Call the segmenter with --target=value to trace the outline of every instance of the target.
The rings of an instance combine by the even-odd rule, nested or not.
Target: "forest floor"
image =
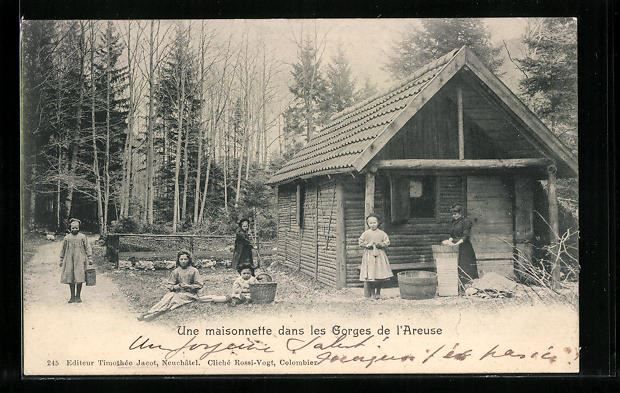
[[[281,351],[289,336],[312,337],[317,327],[326,329],[331,340],[343,334],[355,336],[364,329],[372,333],[385,326],[392,329],[403,326],[444,329],[440,336],[419,337],[386,333],[381,345],[388,339],[392,351],[424,350],[424,346],[462,344],[479,351],[485,351],[495,344],[514,345],[523,351],[538,351],[550,348],[578,348],[578,304],[542,294],[518,292],[511,298],[484,299],[472,296],[438,297],[426,300],[405,300],[400,298],[398,288],[385,288],[382,299],[375,301],[363,298],[361,288],[332,289],[287,268],[274,264],[264,268],[278,284],[275,302],[269,304],[229,305],[194,302],[169,312],[150,322],[139,322],[136,317],[145,312],[166,293],[163,283],[170,271],[116,270],[104,257],[104,249],[91,235],[97,270],[97,285],[83,288],[81,304],[68,304],[69,291],[66,285],[60,283],[59,253],[62,244],[60,240],[46,241],[43,236],[24,236],[23,247],[23,328],[24,364],[26,375],[73,375],[131,373],[226,373],[230,372],[263,373],[270,370],[255,368],[168,368],[164,370],[120,367],[73,367],[69,363],[73,359],[93,361],[127,359],[158,359],[163,354],[154,350],[128,351],[136,340],[147,337],[161,344],[180,345],[184,342],[179,329],[192,328],[270,328],[274,332],[267,339]],[[427,369],[415,369],[430,372],[490,372],[531,372],[549,369],[558,372],[574,372],[576,368],[570,357],[568,363],[546,363],[540,367],[534,363],[469,363],[473,368],[463,368],[457,363],[440,363]],[[205,283],[204,294],[226,295],[238,273],[217,265],[214,269],[200,268]],[[325,372],[334,368],[316,368],[309,370],[300,366],[294,369],[279,368],[274,372]],[[212,337],[203,336],[198,340],[237,340],[218,332]],[[405,372],[406,368],[388,368],[394,372]],[[361,371],[353,366],[345,372]]]
[[[510,298],[497,298],[485,299],[474,296],[438,297],[426,300],[401,300],[398,287],[383,288],[381,301],[365,299],[361,288],[334,289],[287,267],[275,263],[263,268],[278,284],[276,298],[272,304],[253,304],[230,307],[225,304],[192,303],[160,316],[156,322],[167,325],[174,325],[207,316],[220,316],[227,318],[241,313],[270,314],[310,313],[318,309],[324,312],[340,315],[381,315],[386,312],[414,310],[418,313],[431,313],[438,308],[450,307],[462,311],[483,309],[490,311],[516,307],[528,307],[538,304],[551,305],[558,303],[576,308],[576,304],[567,304],[566,297],[553,297],[544,292],[522,288]],[[136,317],[145,312],[167,292],[163,285],[169,274],[169,270],[118,270],[104,258],[105,249],[90,237],[94,252],[94,261],[98,271],[96,287],[84,287],[85,303],[77,306],[87,307],[86,303],[97,302],[93,307],[111,307],[125,311],[127,315]],[[47,242],[34,235],[24,238],[24,296],[28,301],[25,306],[32,304],[52,306],[65,303],[68,296],[67,286],[58,283],[58,257],[61,241]],[[205,284],[200,295],[228,295],[237,274],[235,270],[218,265],[212,268],[201,268],[200,272]],[[48,288],[43,297],[37,288],[43,285]]]

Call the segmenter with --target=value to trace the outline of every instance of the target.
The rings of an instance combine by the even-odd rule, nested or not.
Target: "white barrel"
[[[458,294],[459,281],[458,274],[458,260],[459,246],[432,245],[433,257],[434,255],[438,283],[437,292],[439,296],[457,296]]]

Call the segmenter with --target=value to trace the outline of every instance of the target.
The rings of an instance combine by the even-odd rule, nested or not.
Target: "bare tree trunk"
[[[251,151],[250,151],[252,144],[251,137],[252,135],[256,136],[256,127],[254,132],[250,132],[250,129],[247,129],[247,133],[246,146],[247,151],[246,170],[245,180],[247,181],[249,178],[250,167],[251,155]],[[250,114],[248,121],[250,125],[254,122],[254,118],[255,117]]]
[[[37,165],[37,151],[36,143],[32,142],[35,144],[35,151],[32,158],[31,173],[31,183],[29,203],[29,211],[30,215],[28,221],[28,227],[31,231],[33,229],[35,224],[36,206],[36,187]]]
[[[216,132],[214,125],[213,113],[211,113],[212,122],[210,126],[211,132],[212,137],[208,141],[208,157],[203,193],[202,198],[200,203],[199,222],[203,222],[204,218],[204,210],[206,203],[206,196],[207,198],[209,180],[212,161],[215,155],[215,140],[217,139]]]
[[[227,125],[227,134],[224,139],[224,161],[223,165],[224,169],[224,205],[225,211],[228,215],[229,210],[228,209],[228,182],[227,180],[229,160],[229,142],[228,140],[230,132],[230,120]]]
[[[104,203],[103,234],[107,234],[107,226],[109,209],[110,191],[110,176],[109,172],[110,152],[110,114],[111,104],[110,100],[111,90],[111,74],[110,70],[111,66],[111,39],[112,41],[111,32],[111,26],[112,22],[108,20],[108,28],[106,32],[107,55],[106,74],[106,136],[105,159],[105,165],[104,172],[105,176],[104,180],[105,184],[104,197]]]
[[[62,149],[64,136],[61,133],[61,121],[62,99],[61,88],[62,90],[62,78],[60,72],[57,78],[56,109],[56,127],[58,127],[56,134],[58,146],[57,152],[58,178],[56,184],[56,227],[59,232],[61,229],[61,216],[62,212],[61,199],[61,187],[62,165]]]
[[[244,161],[244,152],[247,144],[249,144],[249,130],[246,130],[247,137],[243,138],[246,139],[242,145],[239,157],[238,163],[237,184],[236,186],[235,203],[234,207],[238,207],[238,204],[240,195],[240,191],[242,172]]]
[[[186,125],[186,131],[184,151],[184,174],[183,187],[182,208],[181,219],[184,223],[187,218],[187,201],[188,187],[189,165],[189,157],[188,150],[190,135],[190,131],[192,127]],[[184,59],[185,63],[189,61],[189,48],[182,47],[185,54]],[[188,25],[187,36],[187,46],[191,40],[191,29]],[[189,112],[191,117],[193,107],[190,102],[190,108]],[[191,123],[193,126],[193,118]]]
[[[79,141],[82,131],[81,125],[82,115],[82,107],[84,99],[84,72],[85,42],[85,31],[84,22],[80,22],[81,31],[79,45],[79,62],[80,66],[79,73],[78,101],[76,117],[76,129],[71,142],[71,157],[68,166],[68,177],[67,194],[64,202],[66,215],[70,217],[72,207],[74,188],[75,190],[75,177],[77,165]]]
[[[173,233],[176,233],[177,229],[177,224],[179,221],[179,182],[180,168],[181,148],[183,124],[184,99],[185,97],[185,78],[183,59],[180,64],[180,90],[178,90],[177,99],[179,103],[177,129],[177,138],[176,148],[175,167],[174,202],[173,220]]]
[[[128,103],[128,118],[127,133],[125,142],[124,157],[122,164],[123,175],[121,196],[120,217],[125,218],[129,217],[130,203],[130,193],[132,174],[132,154],[133,140],[134,114],[135,107],[134,86],[134,72],[132,55],[131,32],[132,21],[128,21],[127,32],[127,55],[129,102]]]
[[[281,114],[279,114],[277,119],[278,125],[278,150],[279,155],[281,156],[283,152],[283,140],[281,122]]]
[[[95,176],[95,185],[97,197],[97,215],[99,227],[99,232],[104,231],[104,219],[102,203],[101,182],[98,159],[97,137],[95,111],[96,98],[95,81],[94,61],[95,45],[95,26],[93,21],[90,21],[90,67],[91,89],[91,126],[92,134],[93,156],[93,172]]]
[[[262,98],[262,109],[261,124],[259,134],[259,138],[261,141],[262,157],[261,168],[265,169],[267,160],[266,147],[266,131],[267,123],[266,118],[267,96],[266,61],[265,57],[266,55],[263,50],[263,75]]]
[[[197,169],[195,181],[194,207],[193,222],[195,224],[199,222],[200,192],[201,171],[202,159],[202,149],[204,134],[203,117],[203,111],[204,107],[203,102],[204,80],[205,72],[204,65],[205,47],[204,24],[202,20],[201,25],[200,52],[200,71],[199,94],[199,105],[198,128],[198,142],[197,165]]]
[[[184,161],[183,165],[184,171],[183,189],[182,202],[182,207],[181,220],[185,222],[187,210],[187,194],[188,184],[189,162],[188,147],[189,145],[190,131],[192,127],[186,126],[185,140],[184,149]]]
[[[60,229],[61,217],[61,184],[60,177],[62,161],[61,145],[59,140],[58,149],[58,155],[57,159],[59,175],[56,186],[56,227],[58,231]]]
[[[261,154],[261,150],[260,123],[260,115],[258,111],[257,110],[256,116],[254,132],[254,143],[255,147],[254,154],[254,162],[256,166],[260,167]],[[264,100],[264,97],[261,98]]]
[[[145,211],[143,217],[143,221],[153,226],[153,199],[155,198],[154,181],[155,174],[154,161],[155,156],[153,123],[155,122],[154,104],[155,100],[155,52],[157,51],[159,44],[156,45],[155,34],[155,21],[151,21],[149,40],[149,96],[147,140],[146,177],[145,203],[144,207]],[[157,27],[159,32],[159,21]]]
[[[195,224],[199,222],[198,218],[200,205],[200,190],[201,174],[202,156],[203,154],[202,149],[204,134],[203,136],[202,121],[202,109],[201,107],[199,118],[198,140],[197,167],[195,181],[194,202],[193,223]]]
[[[147,143],[146,178],[145,197],[143,217],[143,222],[153,225],[153,214],[152,210],[153,202],[152,200],[154,195],[153,190],[153,167],[154,145],[153,141],[154,137],[153,133],[155,89],[154,72],[154,53],[155,49],[154,28],[155,21],[152,19],[150,26],[149,49],[149,101],[148,110]]]

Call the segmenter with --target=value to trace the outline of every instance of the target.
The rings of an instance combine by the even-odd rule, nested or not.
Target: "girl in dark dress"
[[[249,219],[241,219],[238,224],[239,228],[237,229],[232,264],[233,268],[240,272],[245,267],[249,267],[254,268],[252,252],[254,247],[249,235]]]
[[[472,224],[471,220],[463,216],[463,207],[459,204],[454,204],[451,209],[453,219],[449,238],[446,244],[455,246],[460,245],[459,250],[458,262],[459,272],[459,279],[462,285],[470,283],[474,279],[478,278],[478,273],[475,253],[470,240]]]

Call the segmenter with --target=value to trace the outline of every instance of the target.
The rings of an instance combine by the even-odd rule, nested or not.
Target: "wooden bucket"
[[[439,296],[457,296],[459,287],[458,268],[458,260],[459,246],[437,245],[432,245],[433,256],[435,260],[435,264],[437,273],[438,286],[437,291]]]
[[[437,276],[435,272],[421,271],[415,271],[412,270],[408,271],[402,271],[397,274],[400,293],[400,298],[405,299],[416,300],[433,298],[435,296],[437,287]]]
[[[96,272],[95,268],[88,268],[85,273],[86,285],[87,286],[95,286],[96,284]]]

